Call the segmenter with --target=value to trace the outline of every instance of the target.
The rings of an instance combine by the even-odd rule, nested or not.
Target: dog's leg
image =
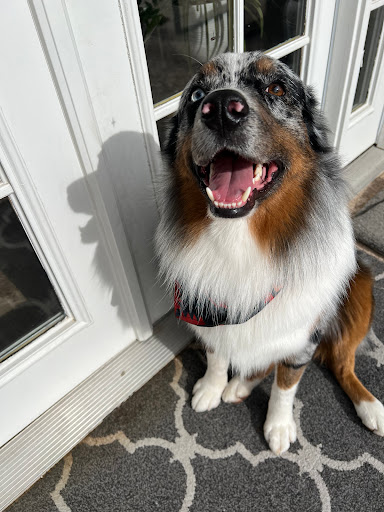
[[[207,352],[207,369],[205,375],[197,381],[193,389],[192,408],[197,412],[202,412],[210,410],[217,407],[220,403],[222,393],[228,381],[228,362],[218,357],[212,352]]]
[[[343,389],[352,401],[358,415],[366,427],[380,436],[384,436],[384,407],[363,385],[355,374],[355,351],[369,329],[373,306],[372,289],[372,279],[368,269],[361,267],[350,283],[349,295],[340,309],[338,318],[341,334],[340,339],[326,339],[320,344],[317,355],[326,363],[334,374]]]
[[[330,356],[326,360],[328,365],[343,389],[352,401],[356,411],[365,426],[380,436],[384,436],[384,409],[383,404],[372,395],[364,386],[357,377],[354,371],[355,361],[355,352],[351,348],[349,337],[344,337],[341,343],[334,346]]]
[[[269,402],[267,417],[264,426],[264,436],[270,447],[273,452],[278,455],[288,450],[291,442],[292,444],[296,439],[296,426],[293,417],[293,402],[298,385],[306,366],[305,364],[299,368],[291,367],[280,363],[277,368]]]
[[[364,425],[378,435],[384,436],[384,405],[372,395],[362,384],[354,373],[354,353],[347,361],[337,362],[331,367],[335,375],[341,386],[353,402],[356,412],[361,419]]]
[[[275,365],[273,363],[267,370],[261,371],[256,373],[247,379],[243,379],[238,376],[234,376],[227,385],[224,390],[222,397],[223,401],[229,403],[239,403],[246,399],[251,393],[254,388],[267,376],[268,376],[273,369]]]

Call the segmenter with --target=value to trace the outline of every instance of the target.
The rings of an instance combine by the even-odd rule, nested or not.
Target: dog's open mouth
[[[224,150],[219,152],[207,166],[198,167],[198,172],[199,176],[206,188],[206,192],[211,204],[211,210],[220,216],[229,217],[241,216],[247,213],[255,205],[255,200],[262,196],[270,187],[273,182],[280,173],[281,165],[276,161],[272,161],[264,163],[257,162],[253,162],[228,150]]]

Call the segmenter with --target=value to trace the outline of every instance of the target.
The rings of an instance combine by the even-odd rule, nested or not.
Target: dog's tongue
[[[211,166],[209,183],[209,187],[213,193],[215,201],[230,203],[239,201],[249,186],[253,190],[253,163],[239,156],[232,155],[227,153],[224,153],[217,156]]]

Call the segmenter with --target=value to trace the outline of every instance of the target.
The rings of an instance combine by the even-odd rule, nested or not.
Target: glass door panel
[[[371,12],[368,27],[364,50],[363,61],[360,70],[356,91],[353,103],[353,110],[361,106],[366,103],[371,82],[372,75],[375,63],[381,34],[383,29],[384,13],[384,6],[376,9]]]
[[[178,93],[184,88],[187,78],[194,74],[201,64],[218,54],[232,49],[230,34],[231,18],[229,6],[229,0],[216,0],[209,2],[202,0],[154,0],[150,2],[145,0],[138,0],[140,18],[154,103],[158,103]]]
[[[305,26],[306,0],[300,0],[292,2],[291,0],[245,0],[244,5],[244,49],[248,51],[261,49],[265,51],[293,38],[304,34]]]
[[[286,0],[248,0],[237,2],[230,0],[153,0],[149,2],[137,0],[151,86],[160,143],[163,142],[167,124],[166,118],[178,109],[178,97],[188,80],[199,68],[203,63],[220,53],[234,50],[234,40],[239,41],[239,36],[244,30],[244,39],[237,50],[263,50],[286,63],[298,74],[304,75],[302,61],[306,61],[303,52],[310,42],[310,24],[305,22],[314,3],[309,0],[298,0],[294,2]],[[244,26],[236,26],[236,20],[242,18],[235,14],[235,9],[242,10],[244,18]]]
[[[4,197],[0,202],[0,362],[47,330],[65,317],[64,311],[48,278],[23,228],[9,199]]]
[[[299,49],[279,59],[282,62],[289,66],[296,74],[300,75],[301,73],[302,51],[302,49]]]

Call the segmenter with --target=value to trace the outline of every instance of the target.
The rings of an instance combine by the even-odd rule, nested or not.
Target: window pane
[[[245,51],[258,50],[267,50],[281,43],[304,33],[305,25],[306,0],[245,0],[244,7],[244,37]]]
[[[51,284],[35,253],[13,208],[8,198],[0,199],[0,361],[33,339],[63,318],[65,315]]]
[[[203,63],[220,53],[231,50],[232,32],[232,18],[229,13],[229,5],[231,0],[216,0],[209,2],[202,0],[137,0],[139,9],[141,23],[154,102],[157,103],[181,91],[190,77],[196,72],[200,65],[196,60]]]
[[[294,52],[289,54],[286,56],[279,59],[279,60],[287,65],[298,75],[300,75],[301,67],[301,63],[302,49],[299,49]]]
[[[361,69],[360,70],[358,82],[353,105],[353,110],[364,104],[367,100],[373,70],[376,58],[378,45],[383,25],[384,17],[384,6],[383,6],[371,12],[364,50],[364,56]]]

